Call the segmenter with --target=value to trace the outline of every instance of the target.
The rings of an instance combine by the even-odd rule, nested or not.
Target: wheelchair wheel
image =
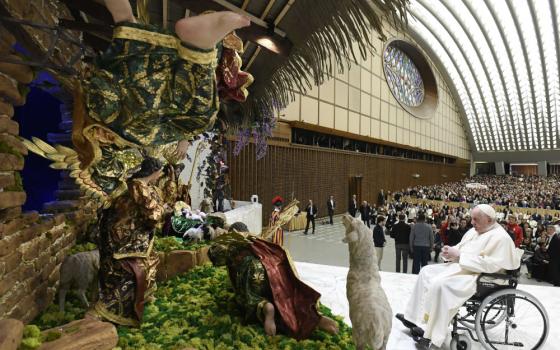
[[[505,302],[500,302],[493,306],[491,311],[489,309],[488,315],[486,319],[486,328],[490,329],[501,323],[504,319],[506,315],[506,307]],[[468,308],[463,308],[459,310],[458,315],[459,316],[457,320],[462,326],[475,331],[475,325],[476,311],[478,308],[474,310],[470,307]]]
[[[470,350],[471,348],[471,340],[467,335],[461,334],[459,334],[452,338],[450,345],[450,350]]]
[[[548,316],[542,304],[530,294],[521,290],[513,289],[504,289],[491,294],[484,299],[477,312],[475,319],[475,329],[478,339],[485,349],[538,349],[545,343],[549,330],[549,323]]]

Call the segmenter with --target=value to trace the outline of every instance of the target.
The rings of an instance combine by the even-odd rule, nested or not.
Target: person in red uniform
[[[510,215],[508,219],[508,229],[512,231],[514,234],[514,243],[516,248],[519,248],[523,240],[523,231],[519,225],[517,223],[517,219],[514,215]]]

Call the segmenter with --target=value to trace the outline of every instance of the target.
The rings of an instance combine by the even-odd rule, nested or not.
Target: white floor
[[[335,314],[343,315],[346,322],[350,324],[348,303],[346,296],[346,276],[348,271],[347,267],[323,265],[301,262],[296,262],[296,266],[301,279],[322,294],[321,302],[331,308]],[[560,301],[560,289],[556,287],[520,284],[518,288],[527,291],[537,298],[545,307],[548,313],[550,324],[550,332],[545,345],[542,349],[551,350],[560,349]],[[394,314],[403,312],[417,277],[416,275],[387,272],[381,272],[382,285],[391,304]],[[387,350],[397,350],[418,349],[410,336],[408,330],[394,317],[392,329]],[[450,335],[445,344],[441,349],[449,349]],[[478,343],[474,343],[473,349],[482,349]]]

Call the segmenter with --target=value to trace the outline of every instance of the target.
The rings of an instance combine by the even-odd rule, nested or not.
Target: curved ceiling
[[[470,129],[473,151],[479,152],[496,151],[550,150],[559,148],[560,129],[558,112],[560,107],[559,57],[560,53],[558,34],[560,0],[413,0],[410,7],[409,31],[426,45],[439,61],[456,91]]]

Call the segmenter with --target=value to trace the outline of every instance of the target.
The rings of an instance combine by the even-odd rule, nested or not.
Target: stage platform
[[[328,306],[336,314],[343,316],[346,322],[350,324],[348,302],[346,296],[346,276],[349,268],[345,267],[296,262],[296,267],[302,280],[317,290],[322,294],[321,302]],[[560,299],[560,288],[544,286],[519,284],[518,288],[535,296],[544,306],[548,313],[550,324],[549,335],[543,350],[553,350],[560,349]],[[387,295],[394,314],[403,312],[411,293],[417,277],[416,275],[387,272],[381,272],[382,285]],[[407,329],[397,319],[393,318],[392,329],[387,350],[405,350],[417,348]],[[440,348],[445,350],[449,349],[450,336],[448,336],[445,344]],[[482,349],[480,344],[473,342],[473,349]]]

